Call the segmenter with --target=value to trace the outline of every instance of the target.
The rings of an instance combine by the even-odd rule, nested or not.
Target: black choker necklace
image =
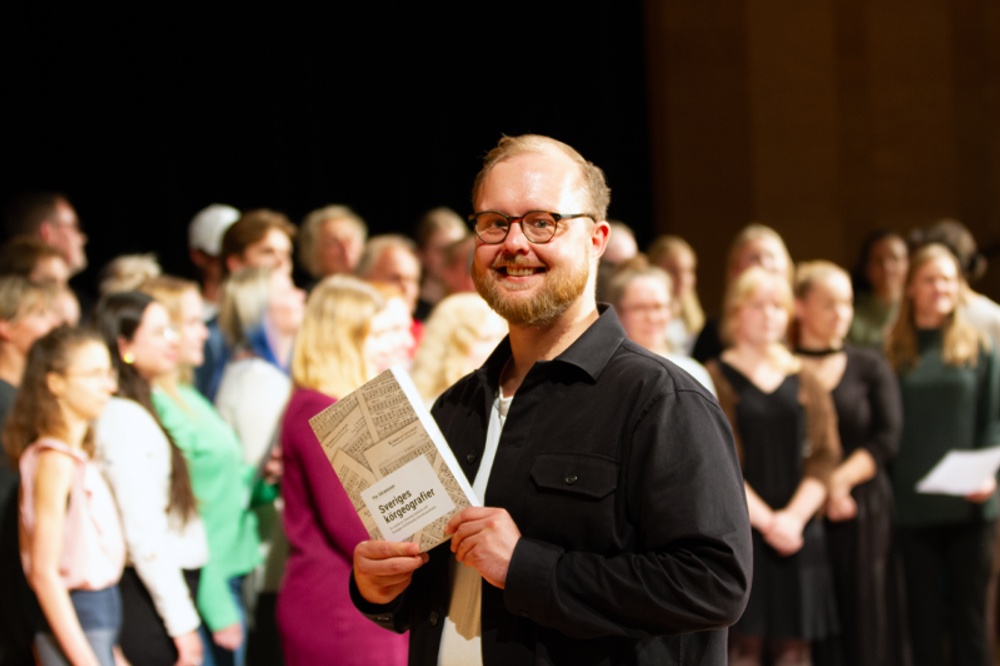
[[[805,349],[797,346],[794,351],[798,355],[810,357],[823,357],[839,353],[843,351],[843,347],[820,349]]]

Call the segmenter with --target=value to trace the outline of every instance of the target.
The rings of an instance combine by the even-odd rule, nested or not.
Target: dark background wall
[[[752,0],[745,2],[647,2],[644,26],[649,50],[652,167],[656,217],[662,225],[688,237],[701,256],[701,296],[710,304],[721,297],[726,240],[751,219],[771,225],[784,236],[795,260],[825,257],[849,266],[862,239],[875,228],[890,228],[905,232],[947,216],[962,220],[990,254],[994,268],[977,288],[1000,301],[1000,4],[993,0]]]
[[[795,259],[824,256],[849,265],[863,236],[879,226],[905,230],[950,215],[965,221],[986,249],[1000,249],[1000,5],[993,0],[947,0],[683,2],[672,0],[602,3],[369,3],[365,6],[121,9],[20,4],[0,10],[3,103],[0,200],[29,189],[64,189],[75,203],[90,236],[92,267],[80,279],[92,283],[97,267],[121,252],[156,250],[168,271],[187,274],[186,224],[195,211],[213,201],[283,210],[296,222],[316,206],[338,201],[355,207],[376,231],[409,231],[421,211],[443,204],[468,213],[468,191],[482,155],[505,133],[539,132],[567,141],[606,170],[613,190],[611,214],[634,226],[642,245],[666,230],[688,237],[701,257],[702,296],[711,311],[721,292],[721,260],[731,234],[752,219],[770,224],[786,236]],[[1000,300],[1000,256],[981,290]]]
[[[469,189],[482,157],[503,134],[544,133],[568,142],[605,169],[614,189],[613,214],[632,221],[648,240],[652,234],[644,50],[640,2],[603,3],[582,14],[575,3],[426,3],[365,3],[365,7],[298,10],[289,7],[175,10],[131,16],[80,7],[58,10],[25,6],[3,9],[3,84],[6,109],[1,149],[8,168],[0,186],[3,201],[24,189],[63,189],[74,202],[92,239],[88,249],[95,268],[121,252],[155,250],[169,271],[186,272],[186,224],[198,209],[216,200],[245,208],[264,206],[283,211],[297,222],[311,209],[329,203],[347,203],[365,217],[374,232],[410,230],[421,212],[441,204],[469,213]]]

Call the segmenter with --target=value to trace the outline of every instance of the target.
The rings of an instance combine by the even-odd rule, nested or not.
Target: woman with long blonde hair
[[[900,449],[891,470],[900,547],[906,572],[910,628],[915,664],[991,664],[989,634],[986,624],[986,609],[998,507],[995,477],[984,473],[981,485],[964,496],[917,493],[916,484],[948,451],[986,448],[998,443],[998,406],[1000,402],[1000,367],[987,335],[967,323],[961,314],[965,285],[957,259],[944,245],[929,244],[912,253],[899,315],[886,341],[886,354],[898,377],[903,407],[903,426]]]
[[[278,598],[277,617],[286,666],[310,665],[327,662],[334,654],[339,665],[403,666],[407,659],[407,640],[368,621],[353,607],[347,587],[355,545],[369,536],[307,421],[382,371],[378,360],[388,358],[383,346],[392,335],[379,318],[393,315],[387,309],[387,299],[369,284],[352,277],[337,275],[323,279],[309,295],[304,322],[296,341],[292,361],[292,377],[295,387],[283,420],[281,441],[285,470],[281,487],[285,501],[284,526],[291,548]]]
[[[753,585],[747,609],[730,631],[730,664],[762,664],[769,657],[777,664],[809,664],[811,643],[834,634],[837,622],[823,523],[815,519],[827,497],[826,482],[841,453],[831,399],[819,382],[783,344],[792,308],[792,291],[786,277],[755,266],[742,272],[727,289],[721,331],[728,346],[719,359],[706,364],[717,388],[719,401],[731,422],[743,470],[751,525],[753,529],[754,563]]]

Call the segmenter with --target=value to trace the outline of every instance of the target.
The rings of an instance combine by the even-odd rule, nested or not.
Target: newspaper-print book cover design
[[[372,539],[416,542],[422,553],[447,540],[443,530],[451,516],[466,507],[479,505],[452,452],[405,370],[394,366],[310,419],[310,425]]]

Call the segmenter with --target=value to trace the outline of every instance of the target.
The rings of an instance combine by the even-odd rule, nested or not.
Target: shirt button
[[[440,617],[437,611],[432,611],[429,615],[429,621],[432,627],[437,626],[439,621]]]
[[[476,462],[478,458],[477,454],[473,452],[471,452],[466,455],[466,459],[469,464],[472,464]]]
[[[575,484],[578,480],[578,476],[574,474],[570,474],[565,477],[565,482],[567,485],[571,485]]]

